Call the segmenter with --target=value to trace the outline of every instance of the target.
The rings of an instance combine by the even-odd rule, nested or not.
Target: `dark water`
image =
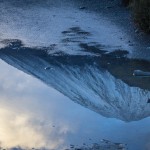
[[[149,78],[137,78],[132,75],[135,68],[146,70],[149,62],[140,60],[126,58],[127,52],[125,51],[117,51],[110,53],[99,49],[99,56],[71,56],[63,54],[51,55],[47,54],[47,49],[35,49],[23,47],[19,41],[14,41],[6,47],[1,49],[0,57],[4,60],[0,62],[1,67],[0,81],[1,79],[0,103],[1,107],[0,114],[0,132],[2,136],[0,136],[1,146],[8,148],[19,147],[27,149],[31,148],[62,149],[72,147],[92,147],[93,143],[101,144],[101,140],[105,139],[115,143],[120,143],[127,144],[126,148],[139,150],[149,149],[150,130],[149,125],[150,121],[149,117],[150,113],[150,107],[148,100],[150,95],[149,88]],[[80,44],[86,51],[98,48],[98,45],[91,47],[86,44]],[[92,51],[97,54],[97,51]]]

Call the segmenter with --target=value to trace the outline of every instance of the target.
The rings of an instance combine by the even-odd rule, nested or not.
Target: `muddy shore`
[[[150,48],[149,50],[150,44],[150,35],[147,34],[140,30],[137,26],[134,21],[133,16],[131,9],[132,8],[126,7],[125,7],[121,4],[121,0],[100,0],[102,1],[96,0],[91,1],[87,0],[79,0],[76,2],[79,8],[79,6],[84,6],[85,8],[84,12],[85,11],[91,11],[96,13],[97,14],[102,15],[106,17],[110,20],[111,20],[112,24],[114,24],[116,25],[124,31],[131,39],[130,41],[129,39],[129,45],[132,47],[134,47],[134,55],[135,57],[145,59],[150,60]],[[124,37],[122,37],[122,40],[124,40]]]

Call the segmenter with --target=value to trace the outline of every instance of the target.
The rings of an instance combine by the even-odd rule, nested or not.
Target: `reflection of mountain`
[[[95,55],[89,55],[85,56],[79,55],[66,55],[61,53],[57,53],[57,55],[48,55],[46,48],[41,50],[39,49],[26,48],[22,46],[20,41],[15,41],[8,44],[8,46],[0,50],[0,58],[2,59],[11,65],[41,80],[45,83],[59,91],[68,97],[75,102],[96,112],[106,117],[112,117],[127,121],[139,120],[146,117],[150,116],[150,106],[147,102],[150,97],[150,92],[148,91],[150,88],[149,82],[150,80],[149,78],[144,79],[140,78],[136,78],[132,76],[133,69],[143,69],[148,71],[150,63],[148,62],[130,59],[126,58],[125,56],[127,52],[116,51],[111,53],[107,53],[106,51],[102,51],[96,46],[90,46],[84,43],[80,43],[80,47],[85,51],[91,50]]]

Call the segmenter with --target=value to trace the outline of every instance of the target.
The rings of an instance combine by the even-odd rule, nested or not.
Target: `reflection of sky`
[[[102,139],[107,139],[115,142],[119,142],[128,143],[132,149],[140,150],[144,147],[150,143],[150,132],[149,125],[150,121],[149,118],[143,120],[138,122],[127,123],[114,119],[108,119],[101,116],[81,106],[74,103],[66,97],[59,93],[55,90],[48,87],[36,79],[0,61],[0,108],[0,137],[1,145],[5,147],[10,147],[19,146],[32,148],[33,147],[44,147],[60,149],[65,145],[74,144],[82,145],[84,143],[92,143],[97,142]],[[91,141],[88,139],[92,139]]]
[[[17,146],[33,148],[44,147],[60,149],[66,145],[73,144],[94,143],[104,138],[116,142],[121,142],[130,144],[133,148],[131,149],[141,150],[143,145],[150,143],[150,133],[149,124],[150,122],[148,118],[139,122],[133,122],[129,124],[113,119],[107,119],[81,106],[76,104],[55,90],[48,87],[36,79],[0,61],[0,130],[0,137],[1,145],[5,147],[12,147]],[[1,24],[0,23],[1,37],[2,39],[9,38],[15,39],[13,38],[21,39],[26,45],[35,46],[43,46],[55,43],[59,43],[60,41],[61,32],[73,26],[80,26],[84,29],[93,33],[93,40],[112,45],[118,46],[122,45],[126,48],[128,44],[124,44],[124,41],[120,40],[120,36],[124,36],[124,33],[115,26],[111,25],[107,19],[99,22],[97,16],[82,12],[78,10],[62,9],[59,8],[54,10],[52,9],[43,8],[39,9],[30,7],[22,9],[20,8],[26,5],[19,6],[18,9],[12,7],[8,5],[1,5],[0,7],[3,15],[0,16]],[[92,142],[88,139],[92,139]]]

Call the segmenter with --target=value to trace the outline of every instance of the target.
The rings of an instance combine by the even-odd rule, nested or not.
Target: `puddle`
[[[128,58],[129,52],[125,50],[120,49],[120,47],[112,47],[97,43],[93,40],[87,41],[93,35],[77,26],[76,27],[72,27],[67,30],[62,31],[62,36],[60,41],[62,49],[56,44],[52,44],[49,46],[26,47],[21,40],[15,39],[5,39],[0,41],[5,47],[0,49],[0,58],[12,66],[40,80],[70,99],[74,102],[89,109],[106,118],[115,118],[126,122],[139,121],[150,116],[150,106],[148,102],[150,97],[149,87],[150,78],[140,78],[133,76],[134,70],[141,70],[149,72],[150,63],[147,61],[138,59]],[[46,127],[46,129],[41,126],[38,119],[36,119],[37,125],[32,131],[33,136],[37,130],[39,134],[33,143],[27,144],[26,140],[19,141],[18,144],[22,147],[29,147],[27,148],[35,147],[35,143],[38,142],[37,148],[45,147],[47,149],[61,149],[66,147],[68,141],[68,135],[66,135],[66,140],[61,140],[65,135],[59,135],[56,138],[60,137],[57,142],[53,140],[54,145],[46,143],[49,138],[49,134],[57,134],[56,131],[50,131]],[[120,135],[116,138],[116,142],[127,143],[128,147],[136,147],[136,145],[143,147],[147,142],[137,142],[139,144],[131,143],[124,138],[129,138],[128,136],[122,137],[120,141]],[[83,143],[87,143],[87,147],[83,148],[93,149],[92,142],[99,144],[96,146],[101,147],[102,145],[96,138],[96,141],[88,142],[83,141]],[[106,134],[105,138],[113,142],[103,147],[111,147],[115,149],[113,144],[114,140],[110,134]],[[34,125],[32,124],[33,116],[25,118],[25,124],[21,130],[24,130],[24,126],[26,126],[27,122],[31,122],[31,126],[28,130]],[[75,147],[83,149],[79,140],[72,140]],[[13,145],[9,145],[3,145],[10,148],[16,146],[12,141]],[[103,136],[97,136],[100,140],[104,138]],[[65,132],[72,132],[71,131],[65,128]],[[42,132],[46,132],[49,131],[47,135]],[[69,117],[68,121],[73,121]],[[20,129],[20,127],[13,125],[15,127]],[[59,126],[57,130],[62,130]],[[6,142],[2,140],[2,145]],[[71,109],[70,105],[66,108]],[[34,109],[30,112],[35,113]],[[51,126],[55,128],[56,124]],[[78,137],[79,133],[75,133]],[[47,116],[44,112],[44,117]],[[44,107],[39,109],[45,109]],[[68,127],[72,129],[72,126]],[[91,133],[89,137],[91,139]]]
[[[51,130],[41,126],[40,121],[32,118],[38,115],[43,116],[43,124],[45,124],[45,117],[51,120],[48,116],[49,110],[52,115],[56,113],[55,119],[60,123],[52,123],[51,126],[53,132],[52,135],[58,135],[55,139],[59,138],[60,142],[53,147],[56,149],[63,149],[68,143],[80,148],[83,143],[89,144],[96,143],[100,143],[100,139],[107,139],[113,142],[127,144],[129,148],[136,147],[145,147],[149,142],[147,137],[149,134],[145,132],[149,131],[148,127],[150,112],[150,105],[147,103],[150,97],[149,86],[149,82],[150,78],[136,78],[133,74],[134,69],[140,69],[149,71],[149,62],[143,60],[131,59],[127,58],[128,52],[126,51],[117,50],[113,52],[108,52],[104,50],[101,50],[100,45],[93,45],[86,43],[80,43],[79,47],[85,51],[92,51],[93,55],[71,55],[65,54],[49,55],[49,48],[30,48],[26,47],[18,40],[14,40],[10,42],[10,40],[6,40],[8,46],[0,50],[0,58],[12,66],[30,75],[29,78],[35,77],[50,87],[60,92],[62,94],[54,94],[54,96],[61,95],[59,100],[54,99],[53,106],[50,100],[52,96],[47,96],[50,92],[46,91],[46,101],[44,99],[43,94],[40,93],[40,98],[38,98],[37,94],[40,89],[34,87],[33,90],[37,90],[33,96],[32,104],[37,105],[39,110],[32,109],[28,112],[35,114],[28,117],[31,119],[31,126],[34,126],[44,139],[44,145],[52,149],[51,145],[46,142],[49,138]],[[64,115],[71,116],[65,119],[65,123],[67,122],[68,128],[65,127],[63,132],[60,124],[63,124],[62,118],[67,117]],[[64,106],[60,105],[61,97],[64,99],[71,99],[74,103],[69,100],[68,101],[64,100]],[[138,136],[144,136],[146,140],[138,141]],[[137,137],[137,131],[140,126],[144,126]],[[25,110],[28,108],[28,101],[22,100],[25,104]],[[22,90],[23,95],[21,99],[28,97]],[[57,110],[52,109],[53,111],[49,109],[57,105]],[[81,121],[77,120],[81,112]],[[32,124],[32,120],[37,122],[37,125]],[[55,129],[60,130],[60,136],[56,131]],[[129,131],[133,133],[133,135],[128,135]],[[74,120],[78,121],[77,122],[74,127]],[[27,84],[32,87],[32,82]],[[83,134],[77,131],[83,130]],[[95,139],[89,142],[89,138]],[[88,112],[92,116],[89,118]],[[9,72],[6,77],[9,78]],[[115,119],[106,119],[108,118],[117,118]],[[44,134],[49,132],[48,136]],[[15,76],[14,83],[17,79]],[[16,130],[20,130],[18,126]],[[92,148],[92,144],[88,146]],[[35,78],[36,82],[40,83]],[[24,89],[27,90],[29,86]],[[89,110],[95,111],[93,113]],[[17,75],[18,71],[15,70]],[[15,95],[18,99],[19,96]],[[76,105],[75,109],[72,108]],[[41,113],[42,110],[46,111]],[[17,103],[21,103],[18,100]],[[84,125],[80,125],[83,123],[84,121]],[[62,107],[60,111],[60,106]],[[5,96],[8,100],[7,96]],[[116,134],[116,130],[118,130]]]
[[[142,59],[131,58],[132,49],[130,45],[133,41],[128,42],[128,37],[107,19],[103,17],[99,18],[94,14],[84,11],[84,6],[77,10],[70,5],[65,6],[61,1],[61,6],[57,3],[46,1],[46,5],[41,2],[37,2],[35,6],[35,0],[31,3],[27,0],[22,7],[22,2],[1,2],[0,8],[3,15],[0,16],[1,25],[0,26],[0,82],[0,145],[0,149],[19,150],[29,150],[33,149],[46,150],[89,150],[110,149],[115,150],[119,149],[140,150],[144,149],[149,150],[150,144],[150,131],[149,127],[150,121],[150,78],[132,76],[135,70],[141,70],[144,72],[150,72],[150,62]]]

